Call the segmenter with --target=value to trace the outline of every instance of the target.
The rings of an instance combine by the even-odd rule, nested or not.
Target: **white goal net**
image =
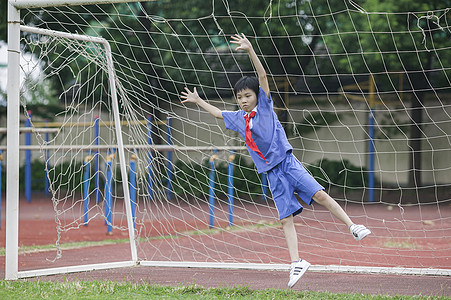
[[[99,227],[110,239],[127,238],[129,231],[126,204],[131,207],[138,262],[153,264],[211,264],[284,265],[290,262],[285,240],[264,174],[258,174],[240,136],[225,129],[224,124],[196,106],[180,104],[180,93],[184,87],[196,87],[203,98],[223,110],[239,109],[232,95],[234,83],[244,75],[256,75],[247,55],[235,51],[229,36],[242,32],[249,38],[268,73],[275,110],[294,149],[294,154],[347,212],[353,221],[371,228],[372,235],[361,242],[354,241],[347,228],[322,207],[304,205],[304,211],[295,219],[301,255],[319,269],[368,270],[395,268],[400,273],[411,268],[434,269],[434,274],[449,273],[451,247],[448,240],[451,234],[451,157],[450,46],[449,7],[425,9],[412,3],[411,11],[388,11],[383,3],[373,7],[346,1],[288,1],[254,1],[251,12],[239,1],[161,1],[21,9],[21,24],[49,31],[21,32],[22,70],[26,78],[21,85],[21,102],[26,113],[31,105],[48,106],[55,110],[49,121],[33,113],[32,128],[57,127],[59,131],[50,135],[36,134],[34,150],[45,168],[56,221],[57,259],[65,255],[62,245]],[[108,73],[108,59],[103,45],[89,38],[82,40],[54,32],[104,39],[111,47],[114,73]],[[115,83],[123,146],[119,146],[112,99],[111,77]],[[125,165],[121,167],[118,152],[124,150]],[[131,191],[124,190],[124,173]],[[116,260],[124,260],[123,252]]]

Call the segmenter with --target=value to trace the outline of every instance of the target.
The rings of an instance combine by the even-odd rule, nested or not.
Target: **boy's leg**
[[[358,225],[354,224],[346,213],[336,201],[325,192],[322,190],[316,193],[312,198],[315,202],[322,205],[328,209],[331,213],[345,224],[348,228],[353,236],[355,240],[359,241],[364,238],[372,232],[363,225]]]
[[[282,225],[289,253],[292,263],[294,261],[299,261],[299,258],[298,243],[296,231],[293,218],[293,215],[289,215],[291,216],[285,218],[281,220]]]
[[[349,228],[353,223],[347,214],[337,202],[323,190],[319,190],[313,197],[313,200],[317,203],[325,207],[337,218],[341,221]]]
[[[290,268],[290,273],[288,285],[291,289],[295,285],[308,269],[310,265],[308,262],[299,258],[299,253],[298,249],[297,236],[293,219],[293,215],[292,215],[281,220],[290,256],[292,262]]]

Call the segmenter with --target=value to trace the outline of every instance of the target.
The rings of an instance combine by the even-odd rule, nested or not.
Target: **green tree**
[[[451,5],[451,1],[445,0],[429,0],[419,1],[399,0],[387,1],[368,0],[358,3],[365,11],[352,10],[347,13],[334,16],[333,27],[329,35],[324,37],[324,42],[327,49],[335,55],[331,56],[326,68],[334,69],[343,74],[374,74],[378,92],[393,91],[393,80],[389,73],[400,72],[404,76],[406,84],[402,93],[410,93],[410,116],[411,121],[409,143],[411,151],[409,186],[421,186],[421,140],[427,137],[421,127],[423,122],[422,116],[424,108],[428,105],[424,101],[425,94],[435,89],[439,90],[445,88],[449,85],[448,79],[450,75],[449,67],[451,63],[451,59],[445,50],[449,46],[450,33],[447,27],[450,16],[448,10]]]
[[[347,75],[357,82],[358,75],[376,74],[377,90],[383,92],[393,88],[390,73],[395,71],[404,73],[407,84],[405,88],[411,95],[411,107],[410,146],[412,150],[410,185],[421,186],[421,164],[422,112],[425,105],[424,94],[427,90],[444,88],[448,84],[450,58],[444,50],[449,42],[449,11],[451,0],[426,0],[422,1],[400,0],[363,0],[358,3],[364,10],[359,10],[346,0],[282,0],[278,1],[256,0],[235,0],[206,2],[202,0],[177,1],[161,0],[150,2],[64,7],[49,11],[43,10],[38,13],[24,13],[24,24],[45,24],[51,29],[105,37],[110,41],[114,54],[118,76],[129,96],[143,111],[152,112],[161,120],[159,107],[180,101],[177,96],[184,85],[202,86],[202,92],[208,96],[231,94],[230,86],[241,76],[241,70],[251,70],[249,59],[244,55],[233,55],[228,45],[229,36],[239,30],[249,36],[269,73],[281,77],[290,75],[310,88],[330,90],[334,87],[327,82],[328,77],[340,82],[339,75]],[[58,81],[64,86],[53,85],[52,89],[58,95],[76,84],[70,67],[61,71]],[[0,38],[6,23],[6,8],[0,15]],[[65,61],[58,62],[58,51],[50,54],[50,59],[56,68]],[[102,93],[98,91],[94,101],[101,101]],[[78,59],[70,64],[81,65]],[[2,6],[6,7],[6,0],[1,0]],[[435,73],[436,69],[446,69]]]
[[[202,86],[202,92],[208,96],[231,95],[231,86],[241,75],[240,70],[251,70],[249,58],[242,55],[233,55],[227,44],[231,34],[241,31],[252,38],[270,73],[276,75],[296,74],[301,75],[305,72],[299,65],[308,65],[314,45],[318,40],[318,31],[304,12],[301,17],[297,17],[298,10],[308,11],[312,6],[306,1],[279,1],[268,8],[267,0],[229,0],[226,6],[223,1],[215,1],[214,7],[201,0],[188,1],[159,1],[117,4],[109,6],[62,7],[57,10],[43,10],[38,13],[25,13],[25,23],[38,24],[45,23],[48,29],[106,37],[111,44],[120,81],[132,100],[144,111],[152,111],[151,107],[161,107],[172,101],[179,103],[178,95],[183,86],[188,85]],[[69,68],[60,68],[59,77],[67,80],[55,79],[52,88],[58,94],[75,85],[72,69],[84,63],[79,58],[71,62]],[[48,54],[53,69],[67,63],[61,53],[68,50],[63,46],[59,46],[56,51]],[[299,30],[303,34],[309,34],[314,37],[308,41],[298,38],[289,38],[289,36],[299,36]],[[326,6],[327,0],[315,1],[315,6]],[[159,120],[160,109],[152,112]],[[97,99],[105,94],[99,91]],[[272,42],[268,37],[277,36]],[[248,11],[250,2],[253,9]],[[79,78],[87,77],[80,73]]]
[[[6,0],[0,0],[0,40],[5,41],[7,41],[7,5],[8,1]]]

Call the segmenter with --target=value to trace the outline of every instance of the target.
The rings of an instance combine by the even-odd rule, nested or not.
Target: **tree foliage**
[[[227,45],[230,35],[236,32],[243,32],[251,38],[269,73],[278,76],[292,75],[299,76],[311,74],[320,76],[334,74],[355,74],[376,73],[382,89],[390,87],[392,79],[387,76],[388,72],[405,70],[412,71],[424,69],[431,54],[427,47],[437,47],[449,41],[449,29],[441,30],[436,24],[436,20],[414,13],[418,11],[428,11],[440,17],[443,25],[450,19],[445,8],[451,6],[450,0],[436,1],[432,0],[415,2],[404,0],[377,1],[373,0],[362,1],[360,5],[367,13],[360,12],[347,1],[308,0],[284,0],[269,2],[265,0],[237,0],[205,2],[201,0],[177,1],[162,0],[149,2],[69,7],[32,12],[25,15],[25,23],[44,24],[50,29],[105,37],[111,42],[117,63],[122,67],[128,87],[139,86],[145,93],[156,94],[164,98],[176,93],[186,84],[203,85],[205,93],[228,93],[227,88],[241,76],[240,71],[251,70],[250,61],[237,55],[233,56]],[[435,52],[434,65],[447,58],[444,53]],[[328,56],[313,56],[323,46]],[[407,11],[412,12],[408,14],[392,14]]]
[[[422,111],[426,104],[423,100],[425,91],[439,91],[448,89],[449,85],[451,58],[448,54],[450,35],[451,0],[425,0],[421,1],[401,0],[363,0],[358,3],[344,0],[249,0],[207,1],[199,0],[179,1],[162,0],[158,1],[52,8],[43,10],[35,9],[23,13],[24,23],[45,27],[49,29],[104,37],[110,42],[114,53],[116,71],[131,100],[143,98],[147,101],[134,101],[143,105],[151,101],[157,108],[177,100],[179,92],[186,85],[202,86],[201,92],[209,96],[231,94],[231,87],[238,78],[253,70],[248,57],[234,53],[228,42],[231,34],[244,32],[252,41],[268,72],[276,77],[291,76],[308,91],[336,91],[347,77],[356,83],[370,74],[374,75],[378,93],[390,92],[397,89],[394,74],[399,74],[405,79],[404,92],[411,93],[411,115],[410,138],[414,156],[421,153],[422,123]],[[51,89],[57,95],[77,85],[77,80],[84,80],[83,70],[77,79],[71,72],[71,64],[75,67],[83,63],[74,59],[67,69],[63,69]],[[6,39],[6,0],[1,0],[0,27],[0,39]],[[54,65],[66,63],[63,57],[55,52],[48,55]],[[417,156],[413,160],[412,170],[419,170],[421,158]],[[98,101],[106,95],[96,91]],[[148,112],[150,107],[142,107]]]
[[[7,5],[8,1],[6,0],[0,0],[0,40],[7,41]]]
[[[448,10],[451,5],[451,1],[436,1],[432,0],[411,2],[407,0],[389,1],[366,0],[362,5],[364,11],[351,10],[346,14],[337,14],[334,24],[335,28],[330,35],[324,37],[324,41],[331,54],[349,54],[347,55],[331,55],[329,69],[333,68],[340,73],[349,74],[374,73],[381,92],[394,89],[387,75],[396,72],[403,72],[412,77],[408,84],[413,89],[426,82],[418,71],[426,70],[426,77],[435,76],[437,79],[435,85],[428,88],[443,87],[443,74],[429,73],[434,69],[441,69],[440,64],[449,65],[449,56],[446,52],[450,37],[450,30],[447,25],[451,16]]]
[[[410,134],[409,145],[411,150],[409,184],[413,187],[421,186],[421,140],[427,138],[422,128],[423,120],[423,109],[429,105],[424,101],[426,93],[432,93],[436,95],[441,91],[448,91],[451,72],[449,68],[451,62],[448,47],[451,34],[449,24],[451,15],[449,9],[451,2],[447,0],[439,1],[432,0],[418,1],[399,0],[395,1],[388,1],[366,0],[361,4],[361,8],[350,10],[347,14],[330,15],[334,20],[334,29],[327,35],[323,37],[325,46],[330,54],[322,69],[325,72],[348,74],[370,74],[374,77],[377,92],[382,95],[386,92],[405,94],[410,95],[410,103],[401,103],[410,109],[405,112],[411,114],[407,117],[412,121],[409,127]],[[399,89],[397,80],[394,75],[404,78],[404,86]],[[438,96],[432,105],[436,105],[441,100]]]

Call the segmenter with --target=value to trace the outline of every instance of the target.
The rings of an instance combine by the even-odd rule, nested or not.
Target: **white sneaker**
[[[360,241],[361,240],[371,233],[372,232],[363,225],[360,225],[352,224],[349,229],[351,233],[356,241]]]
[[[290,271],[288,287],[292,288],[304,274],[306,272],[310,265],[311,264],[306,261],[301,259],[297,262],[294,262],[291,264]]]

